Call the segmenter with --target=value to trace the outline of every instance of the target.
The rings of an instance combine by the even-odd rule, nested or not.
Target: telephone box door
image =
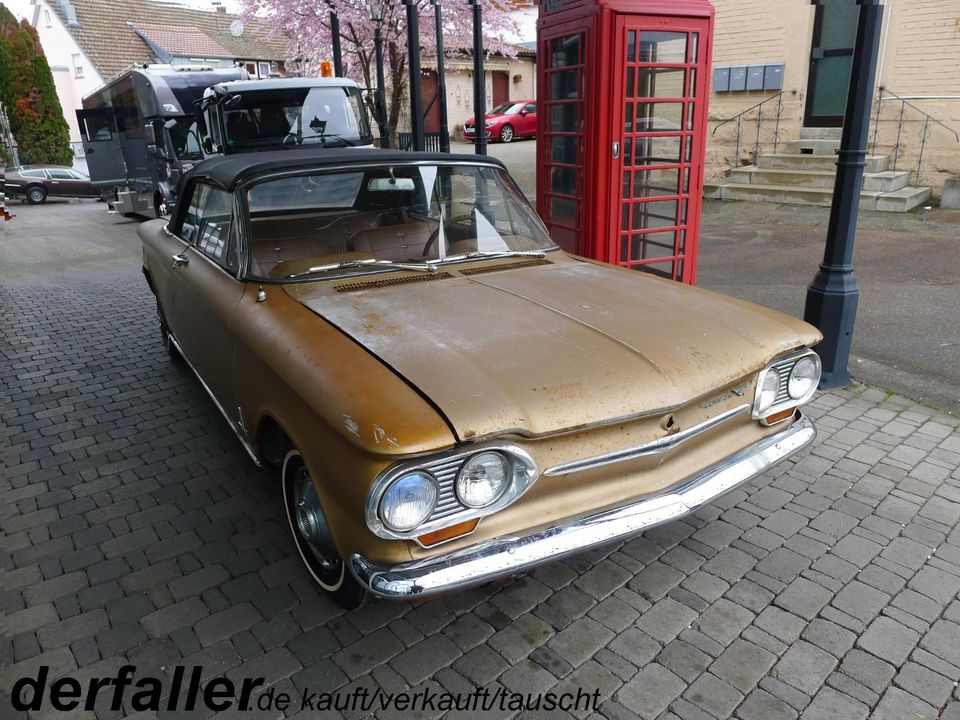
[[[611,227],[618,231],[611,234],[608,262],[653,273],[686,283],[694,283],[701,206],[708,70],[703,50],[709,27],[707,19],[618,15],[615,25],[615,54],[611,130],[611,196],[620,200],[612,205]]]

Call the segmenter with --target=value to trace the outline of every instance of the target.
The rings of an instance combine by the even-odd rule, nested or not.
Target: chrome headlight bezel
[[[519,499],[539,477],[539,470],[533,458],[522,448],[509,443],[487,443],[398,463],[381,473],[374,482],[367,497],[365,515],[368,528],[377,536],[386,539],[412,539],[452,525],[498,512]],[[408,531],[396,531],[387,526],[380,515],[380,503],[388,488],[400,478],[414,471],[427,472],[438,482],[439,494],[433,511],[423,523]],[[471,457],[490,451],[498,452],[508,460],[511,474],[508,486],[495,501],[485,507],[471,508],[461,502],[456,493],[456,482],[461,470]]]
[[[793,407],[798,407],[805,404],[811,400],[815,394],[819,384],[819,378],[822,368],[819,356],[811,349],[806,350],[776,359],[767,365],[758,375],[754,400],[752,410],[752,419],[760,420]],[[816,368],[817,380],[809,391],[798,397],[791,396],[788,390],[790,376],[797,364],[805,358],[811,358]],[[766,407],[761,407],[761,399],[764,382],[770,373],[776,373],[778,377],[778,391],[772,404]]]

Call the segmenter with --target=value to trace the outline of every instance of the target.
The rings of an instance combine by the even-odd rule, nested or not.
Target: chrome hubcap
[[[299,467],[296,472],[294,479],[295,519],[298,533],[317,561],[325,569],[331,570],[338,567],[340,563],[326,520],[319,503],[314,485],[305,467]]]

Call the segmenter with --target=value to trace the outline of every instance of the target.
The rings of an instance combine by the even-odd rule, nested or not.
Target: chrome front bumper
[[[649,528],[687,515],[736,487],[748,481],[812,443],[817,433],[812,421],[798,413],[798,417],[789,427],[738,452],[693,478],[679,489],[570,521],[566,524],[535,530],[528,534],[496,538],[447,554],[393,566],[379,566],[356,554],[351,557],[350,566],[358,581],[375,595],[394,598],[431,595],[461,589],[529,570],[545,562],[592,548],[627,539]]]

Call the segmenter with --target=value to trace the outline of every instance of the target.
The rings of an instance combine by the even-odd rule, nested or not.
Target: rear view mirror
[[[367,189],[372,192],[407,191],[411,191],[415,190],[415,184],[413,178],[373,178],[368,182]]]

